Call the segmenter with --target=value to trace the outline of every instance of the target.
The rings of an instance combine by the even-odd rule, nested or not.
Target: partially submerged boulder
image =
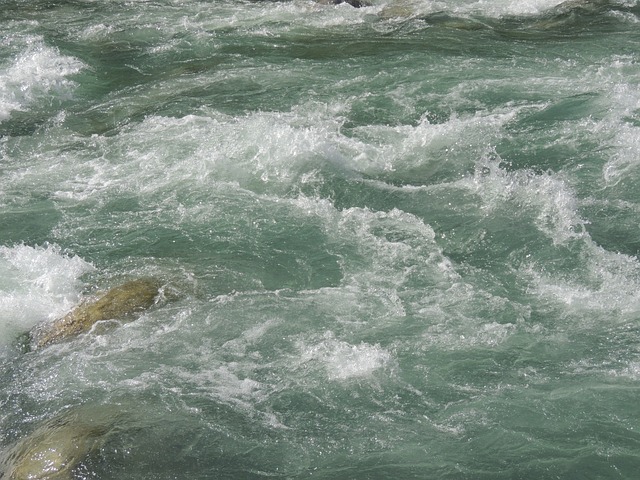
[[[144,279],[133,280],[113,288],[104,295],[93,301],[85,301],[65,316],[52,322],[38,325],[30,332],[30,348],[37,349],[61,341],[67,338],[90,330],[96,322],[113,319],[122,319],[144,310],[153,305],[159,292],[160,283],[153,279]]]
[[[120,420],[121,413],[111,407],[87,407],[83,406],[74,408],[44,423],[32,433],[21,440],[8,452],[2,463],[4,472],[0,477],[10,480],[72,480],[74,471],[87,456],[99,449]]]

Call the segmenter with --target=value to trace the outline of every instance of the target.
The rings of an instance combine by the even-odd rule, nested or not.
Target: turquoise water
[[[0,0],[0,451],[6,451],[54,417],[81,406],[123,419],[74,470],[74,478],[192,479],[318,478],[323,479],[636,479],[640,467],[640,222],[640,4],[636,0],[588,1],[527,0],[375,1],[363,9],[305,1],[99,1]],[[35,325],[62,316],[84,297],[135,277],[158,277],[164,284],[159,302],[132,322],[117,322],[38,351],[23,353],[20,336]]]

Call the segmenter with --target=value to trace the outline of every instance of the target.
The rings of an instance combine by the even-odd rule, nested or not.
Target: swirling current
[[[640,169],[640,3],[636,0],[373,0],[356,4],[303,0],[0,0],[0,477],[13,480],[40,479],[410,479],[636,479],[640,468]],[[121,318],[99,319],[91,329],[44,348],[29,349],[26,333],[119,284],[138,278],[152,278],[162,286],[152,306]]]

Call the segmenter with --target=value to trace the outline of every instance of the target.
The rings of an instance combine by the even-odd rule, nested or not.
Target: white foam
[[[479,158],[488,146],[498,141],[503,131],[503,126],[515,118],[518,110],[512,108],[494,113],[480,112],[473,115],[458,116],[454,114],[445,122],[433,125],[425,116],[417,125],[387,126],[375,125],[356,128],[354,133],[362,141],[358,144],[352,140],[342,142],[342,150],[351,154],[344,157],[352,158],[351,163],[353,169],[372,174],[384,171],[405,170],[420,167],[422,172],[437,172],[445,165],[450,174],[466,172],[470,168],[469,159]]]
[[[604,186],[608,188],[615,187],[625,179],[639,177],[640,159],[637,153],[640,149],[640,136],[637,125],[640,120],[640,77],[637,72],[636,59],[628,56],[621,56],[615,55],[599,68],[593,79],[597,84],[605,84],[609,86],[603,93],[607,98],[608,104],[607,115],[597,126],[600,131],[600,137],[607,133],[610,138],[606,140],[616,148],[615,152],[607,162],[603,169]],[[631,191],[635,193],[635,189],[631,186]]]
[[[620,371],[614,371],[610,373],[614,376],[620,376],[629,378],[637,382],[640,378],[640,362],[636,361],[630,361],[627,366]]]
[[[247,349],[262,338],[267,331],[281,323],[280,319],[270,319],[243,332],[240,337],[227,341],[223,346],[223,348],[228,350],[235,355],[240,356],[246,355]]]
[[[59,198],[81,200],[111,196],[112,192],[130,191],[147,196],[162,194],[165,198],[174,194],[177,185],[188,182],[190,191],[205,194],[216,184],[233,184],[256,193],[285,194],[293,188],[312,188],[323,183],[326,170],[337,170],[347,178],[360,178],[362,174],[375,175],[396,170],[401,177],[405,171],[418,168],[425,172],[448,171],[450,175],[461,174],[473,167],[473,160],[482,155],[489,142],[498,142],[505,124],[512,120],[516,112],[512,110],[450,118],[446,123],[434,124],[424,119],[416,125],[358,127],[347,135],[342,130],[344,115],[350,108],[349,103],[331,104],[310,103],[302,105],[289,112],[258,112],[239,117],[230,117],[207,109],[203,115],[190,115],[180,118],[151,116],[112,137],[96,136],[76,139],[84,148],[41,162],[29,171],[31,180],[58,182],[50,188]],[[46,169],[46,174],[38,172],[37,168]],[[464,135],[464,144],[459,140]]]
[[[512,323],[502,324],[495,322],[485,323],[481,323],[473,319],[466,319],[459,325],[455,325],[456,322],[452,321],[448,323],[434,325],[428,328],[424,334],[421,348],[428,348],[436,347],[447,350],[453,350],[482,347],[487,347],[492,348],[501,344],[517,332],[517,326]]]
[[[584,266],[577,273],[558,277],[547,273],[540,265],[530,265],[527,272],[531,279],[531,291],[543,297],[550,298],[563,305],[567,312],[581,321],[591,319],[597,323],[603,314],[610,322],[622,322],[635,317],[640,310],[640,263],[637,258],[625,254],[610,252],[587,240],[584,247],[581,260]],[[588,311],[591,315],[583,315]]]
[[[90,264],[78,257],[63,254],[58,246],[51,245],[36,247],[20,245],[12,247],[0,246],[0,345],[6,345],[15,340],[15,336],[28,330],[38,322],[57,317],[64,313],[78,301],[82,286],[79,277],[94,269]]]
[[[75,58],[61,54],[57,49],[46,45],[42,38],[33,36],[24,39],[24,48],[9,65],[4,65],[0,70],[0,121],[8,119],[13,111],[19,111],[27,109],[31,104],[41,101],[45,101],[53,95],[63,97],[69,94],[75,85],[68,77],[79,72],[85,66]]]
[[[101,23],[88,26],[84,29],[78,34],[78,38],[85,41],[94,41],[103,39],[107,39],[110,35],[114,33],[116,29],[113,25],[106,25]]]
[[[538,229],[556,244],[563,244],[571,240],[582,238],[587,235],[584,228],[586,222],[580,217],[575,194],[562,174],[537,174],[528,170],[507,171],[500,166],[501,159],[494,155],[478,162],[474,176],[459,182],[472,188],[482,199],[481,208],[487,216],[494,214],[498,211],[518,205],[521,211],[529,210]]]
[[[318,362],[324,366],[328,378],[332,380],[344,380],[371,377],[377,370],[395,369],[395,360],[391,353],[379,345],[373,345],[365,343],[354,345],[344,341],[337,340],[331,332],[327,332],[321,342],[309,345],[302,341],[299,345],[302,363]]]
[[[356,9],[347,4],[339,5],[323,5],[312,0],[296,0],[283,2],[233,2],[219,3],[215,5],[195,3],[181,3],[180,10],[183,14],[178,20],[165,10],[158,9],[158,13],[150,11],[145,16],[146,25],[153,25],[168,38],[183,35],[186,30],[200,42],[207,42],[207,49],[211,49],[218,32],[238,31],[247,36],[266,37],[276,37],[284,33],[304,33],[304,28],[316,28],[326,30],[339,26],[365,23],[372,9]],[[115,22],[115,30],[120,31],[128,31],[135,27],[139,28],[138,19],[125,14]],[[198,44],[190,46],[198,49]],[[157,48],[152,46],[150,51]]]
[[[442,12],[446,12],[453,15],[462,16],[474,15],[497,18],[508,16],[533,16],[540,15],[554,8],[578,8],[582,5],[589,6],[589,0],[582,1],[578,0],[460,0],[452,2],[439,1],[405,0],[389,0],[384,3],[383,16],[390,17],[389,12],[405,17],[425,15]],[[635,0],[626,1],[622,0],[616,4],[630,6],[637,4]],[[381,4],[377,0],[375,4]]]

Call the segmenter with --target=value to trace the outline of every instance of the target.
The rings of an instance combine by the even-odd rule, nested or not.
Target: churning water
[[[79,407],[113,413],[117,426],[73,470],[74,478],[99,479],[470,479],[636,479],[640,468],[640,3],[636,0],[374,0],[363,8],[301,0],[264,1],[234,0],[0,0],[0,451],[7,450],[58,416]],[[164,285],[158,303],[131,322],[116,321],[45,349],[24,353],[20,337],[36,324],[62,316],[86,296],[139,276],[159,278]]]

